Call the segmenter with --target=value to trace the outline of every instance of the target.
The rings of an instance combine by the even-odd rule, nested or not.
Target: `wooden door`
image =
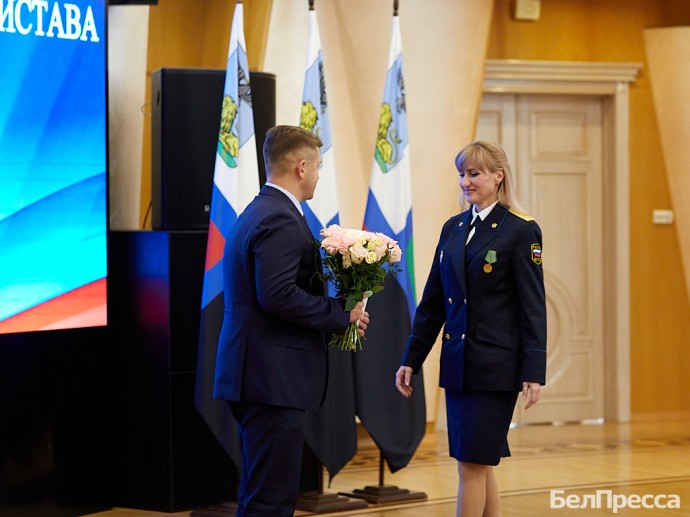
[[[526,412],[519,401],[514,417],[515,423],[536,423],[593,420],[602,418],[604,413],[603,373],[604,369],[603,267],[605,259],[603,241],[602,100],[599,96],[484,94],[476,137],[499,141],[506,150],[518,187],[518,197],[522,205],[539,223],[543,233],[543,261],[547,300],[548,335],[547,385],[543,388],[541,403]]]

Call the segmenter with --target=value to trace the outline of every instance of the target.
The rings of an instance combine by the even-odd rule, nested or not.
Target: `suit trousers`
[[[292,517],[298,497],[304,438],[305,410],[282,407],[243,401],[227,401],[230,409],[239,426],[239,442],[242,460],[242,470],[238,494],[237,517],[250,516],[279,516]]]

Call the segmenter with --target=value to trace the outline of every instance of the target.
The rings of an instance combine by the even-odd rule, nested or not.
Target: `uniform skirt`
[[[446,389],[446,409],[447,413],[449,448],[450,456],[460,461],[488,465],[498,465],[501,457],[509,457],[510,453],[507,440],[507,435],[518,395],[516,391],[480,392],[469,392]]]

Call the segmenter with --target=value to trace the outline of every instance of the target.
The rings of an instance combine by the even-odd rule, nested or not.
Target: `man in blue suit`
[[[319,252],[303,214],[300,203],[313,197],[319,174],[321,140],[311,132],[292,126],[276,126],[267,133],[263,148],[268,182],[239,217],[227,236],[223,266],[225,313],[218,346],[214,396],[226,400],[239,426],[242,471],[238,495],[237,516],[293,516],[298,494],[303,443],[305,411],[317,409],[323,401],[327,382],[326,332],[343,332],[351,322],[360,321],[360,335],[367,328],[368,316],[361,302],[349,313],[344,311],[344,300],[326,297],[325,286],[318,275],[322,266]]]

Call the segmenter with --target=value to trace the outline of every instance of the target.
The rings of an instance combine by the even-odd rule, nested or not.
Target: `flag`
[[[334,158],[331,135],[320,37],[315,10],[309,10],[309,41],[307,55],[307,61],[300,117],[300,126],[316,134],[324,142],[321,151],[321,163],[319,167],[320,178],[315,191],[313,199],[302,203],[305,215],[313,234],[320,240],[320,230],[330,225],[339,223],[337,189]]]
[[[320,178],[312,199],[302,203],[304,212],[315,239],[321,240],[320,230],[330,225],[339,223],[336,179],[321,45],[317,19],[315,10],[309,9],[309,38],[304,86],[300,114],[300,126],[319,136],[323,143],[321,150]],[[349,355],[333,349],[328,352],[329,370],[328,390],[323,405],[317,412],[307,412],[305,427],[305,440],[321,463],[327,468],[331,479],[339,472],[355,454],[357,446],[352,365]],[[329,295],[335,295],[334,286],[329,282]]]
[[[405,89],[403,76],[402,47],[398,17],[394,14],[390,50],[383,99],[381,107],[368,196],[364,219],[364,229],[385,233],[398,241],[403,253],[400,273],[385,283],[385,289],[371,297],[367,306],[372,320],[366,332],[366,347],[354,355],[357,415],[380,449],[393,472],[407,465],[424,435],[426,420],[422,373],[414,377],[415,396],[409,399],[402,397],[394,387],[394,375],[399,366],[409,334],[416,305],[414,274],[412,218],[412,200]]]
[[[224,307],[223,296],[223,258],[225,238],[230,228],[247,205],[259,192],[259,176],[248,65],[243,27],[243,6],[239,1],[235,7],[230,39],[220,125],[217,144],[209,227],[202,297],[199,345],[195,389],[195,405],[217,439],[239,468],[240,464],[236,424],[232,417],[225,401],[213,398],[213,389],[218,338],[222,324]]]

